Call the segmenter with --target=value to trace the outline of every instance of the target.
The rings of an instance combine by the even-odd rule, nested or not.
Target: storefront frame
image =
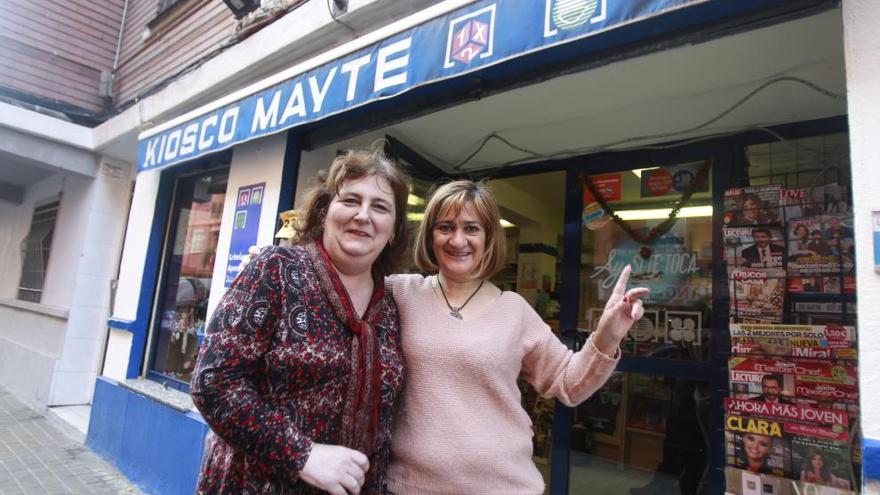
[[[714,161],[712,173],[713,211],[722,213],[724,191],[746,177],[747,162],[745,152],[746,146],[779,141],[768,132],[751,131],[676,147],[674,142],[667,144],[663,150],[636,150],[597,154],[557,161],[532,163],[490,175],[493,179],[514,177],[555,170],[566,170],[566,201],[564,226],[560,325],[563,341],[576,348],[576,329],[578,325],[581,234],[581,214],[583,207],[583,193],[579,178],[583,174],[601,174],[628,171],[648,163],[678,163],[711,157]],[[707,456],[710,494],[724,491],[724,460],[723,398],[728,395],[727,361],[730,345],[728,327],[729,301],[726,270],[719,246],[723,246],[721,214],[713,214],[713,252],[712,327],[710,360],[705,362],[675,361],[667,359],[623,356],[616,371],[682,378],[709,383],[712,387],[709,428],[711,432]],[[554,418],[551,472],[549,491],[551,495],[569,494],[571,434],[573,410],[557,402]],[[771,131],[787,139],[795,139],[848,131],[847,116],[829,118],[772,127]]]

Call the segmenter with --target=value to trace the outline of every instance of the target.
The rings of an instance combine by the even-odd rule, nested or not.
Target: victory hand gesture
[[[596,330],[593,334],[593,344],[602,352],[607,355],[615,355],[621,341],[626,335],[635,321],[641,318],[644,313],[642,298],[650,295],[650,288],[638,287],[625,291],[632,270],[629,264],[622,271],[612,293],[605,306]]]

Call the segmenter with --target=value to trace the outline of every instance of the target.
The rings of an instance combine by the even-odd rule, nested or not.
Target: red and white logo
[[[469,64],[476,58],[487,58],[493,54],[495,11],[495,4],[454,19],[450,22],[444,68],[452,68],[458,63]]]

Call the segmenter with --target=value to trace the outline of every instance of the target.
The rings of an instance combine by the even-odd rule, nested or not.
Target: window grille
[[[29,233],[23,241],[21,246],[22,258],[22,266],[21,277],[18,289],[18,299],[39,303],[43,292],[43,286],[59,205],[57,201],[35,209]]]

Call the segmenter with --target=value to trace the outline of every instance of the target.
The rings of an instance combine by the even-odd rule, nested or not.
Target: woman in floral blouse
[[[406,206],[409,179],[380,153],[350,152],[334,160],[326,181],[315,188],[306,201],[304,218],[295,247],[264,249],[239,275],[214,311],[198,360],[191,387],[194,402],[212,429],[206,440],[198,493],[243,494],[382,493],[389,453],[391,417],[402,384],[404,371],[396,306],[384,289],[383,277],[391,272],[407,247]]]

